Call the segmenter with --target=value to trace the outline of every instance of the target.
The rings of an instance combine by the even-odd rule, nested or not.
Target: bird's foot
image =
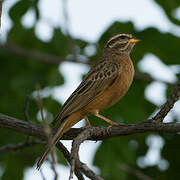
[[[88,117],[85,117],[86,125],[82,128],[84,129],[88,129],[86,128],[92,127],[88,119]]]
[[[92,125],[91,124],[87,124],[83,127],[81,128],[84,130],[88,128],[92,127]]]
[[[111,127],[118,126],[124,126],[126,124],[124,123],[117,123],[112,121],[108,127],[107,128],[107,132],[109,135],[109,131]]]

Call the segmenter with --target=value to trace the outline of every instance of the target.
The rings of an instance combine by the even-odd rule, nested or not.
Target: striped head
[[[105,46],[105,51],[112,51],[119,54],[129,54],[131,51],[133,47],[136,43],[140,41],[141,40],[135,37],[130,34],[120,33],[122,34],[118,34],[109,39]]]

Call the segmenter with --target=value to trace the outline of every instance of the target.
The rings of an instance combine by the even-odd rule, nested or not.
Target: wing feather
[[[112,63],[102,61],[91,69],[85,78],[78,87],[67,100],[63,106],[60,112],[57,116],[55,120],[54,119],[53,124],[55,124],[60,121],[65,117],[87,105],[89,103],[98,95],[102,93],[114,83],[116,78],[118,77],[119,71],[119,64],[114,62]]]

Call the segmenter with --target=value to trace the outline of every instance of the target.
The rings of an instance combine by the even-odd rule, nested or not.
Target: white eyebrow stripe
[[[122,34],[118,34],[114,36],[108,40],[107,44],[111,41],[119,37],[124,35],[125,36],[131,37],[133,35],[123,33]]]
[[[111,48],[117,45],[117,44],[121,44],[121,43],[117,41],[118,42],[116,42],[113,44],[108,46]],[[129,46],[130,42],[128,42],[123,44],[126,44],[124,48],[120,49],[123,50],[124,50]]]

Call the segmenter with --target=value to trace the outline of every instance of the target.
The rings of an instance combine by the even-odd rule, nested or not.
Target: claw
[[[109,129],[114,126],[120,126],[118,125],[124,126],[126,124],[122,123],[118,123],[112,122],[110,126],[107,127],[107,132],[109,135]]]

